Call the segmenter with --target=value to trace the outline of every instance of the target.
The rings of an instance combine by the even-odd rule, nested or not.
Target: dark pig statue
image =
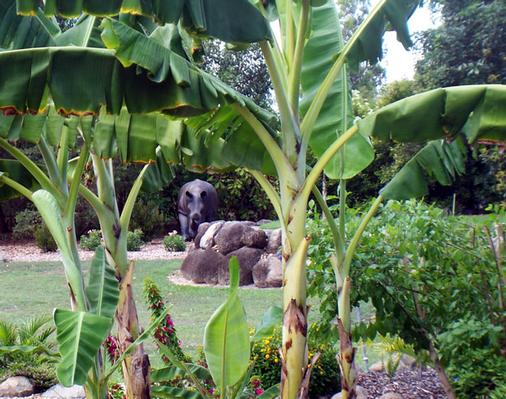
[[[186,240],[192,239],[196,236],[199,225],[204,222],[209,222],[215,220],[218,204],[218,196],[216,190],[210,183],[197,179],[183,185],[180,190],[178,197],[178,213],[182,236]]]

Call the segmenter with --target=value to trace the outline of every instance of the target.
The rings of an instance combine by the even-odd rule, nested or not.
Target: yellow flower
[[[270,355],[268,354],[266,354],[265,357],[265,359],[269,359]]]
[[[279,361],[278,357],[277,359],[276,357],[274,360],[275,363],[278,363]]]
[[[264,340],[264,345],[269,345],[270,344],[270,340],[266,339],[268,340]]]

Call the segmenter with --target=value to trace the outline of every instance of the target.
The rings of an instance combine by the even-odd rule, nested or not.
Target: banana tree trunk
[[[312,372],[307,366],[307,329],[308,325],[307,318],[308,309],[306,303],[306,281],[305,266],[310,238],[304,236],[306,210],[305,205],[293,200],[288,219],[289,221],[286,234],[283,238],[283,248],[284,294],[283,302],[284,310],[282,337],[282,350],[281,395],[282,399],[290,399],[301,398],[307,390],[303,389],[302,382],[309,379],[306,374]]]
[[[120,286],[120,295],[116,315],[116,319],[118,327],[118,337],[120,350],[123,352],[133,343],[140,333],[137,312],[132,290],[132,279],[134,266],[134,262],[130,261],[128,266],[128,270],[125,276],[121,279]],[[139,345],[135,349],[132,354],[126,357],[122,364],[123,374],[127,390],[127,398],[146,399],[150,398],[149,367],[149,361],[148,356],[144,351],[143,345]]]

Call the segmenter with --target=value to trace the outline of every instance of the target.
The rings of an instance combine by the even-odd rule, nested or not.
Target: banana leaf
[[[450,143],[443,140],[436,140],[430,142],[410,159],[396,174],[392,179],[380,192],[385,199],[392,199],[403,200],[413,198],[421,197],[428,194],[430,182],[437,181],[439,184],[448,186],[455,182],[456,178],[465,172],[465,164],[467,157],[467,148],[464,137],[458,137]]]
[[[335,55],[342,50],[343,44],[337,7],[333,0],[328,0],[321,7],[312,7],[311,32],[304,49],[301,80],[302,91],[301,114],[305,115],[323,80],[335,62]],[[343,68],[333,83],[314,126],[310,141],[310,147],[317,157],[321,156],[330,145],[353,124],[354,119],[351,101],[351,92],[349,88],[346,68]],[[344,178],[349,179],[358,173],[371,163],[374,158],[374,153],[368,138],[361,135],[356,135],[330,160],[325,169],[326,175],[334,179]]]
[[[194,35],[217,38],[225,42],[238,43],[251,43],[270,38],[270,30],[267,22],[256,8],[246,0],[173,0],[169,1],[149,0],[64,0],[46,0],[43,5],[44,13],[48,15],[59,15],[65,17],[80,17],[83,13],[98,16],[113,16],[119,13],[137,15],[153,18],[161,24],[170,23],[176,24],[180,21],[185,28]],[[40,2],[31,0],[17,0],[18,13],[25,15],[34,15],[38,10]]]
[[[470,144],[483,140],[491,142],[506,142],[506,85],[474,85],[443,88],[433,90],[409,97],[388,105],[361,120],[357,124],[361,134],[373,136],[385,141],[392,140],[400,142],[425,142],[445,138],[449,141],[459,133],[463,133]]]
[[[20,196],[19,192],[2,183],[2,175],[15,181],[31,191],[35,191],[39,188],[39,184],[33,177],[18,161],[9,159],[0,159],[0,201],[4,201],[15,198]]]

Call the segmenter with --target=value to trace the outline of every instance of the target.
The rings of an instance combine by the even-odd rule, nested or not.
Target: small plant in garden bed
[[[55,241],[45,224],[44,223],[35,228],[34,235],[35,241],[37,246],[44,252],[53,252],[58,249]]]
[[[163,242],[163,244],[166,250],[172,252],[182,252],[186,250],[186,246],[183,237],[174,232],[164,237]]]
[[[130,251],[139,251],[144,244],[143,237],[143,231],[140,229],[135,229],[133,232],[129,231],[127,235],[127,250]]]
[[[96,250],[97,247],[101,245],[101,232],[98,230],[93,230],[95,229],[88,231],[87,235],[82,235],[80,239],[80,247],[83,249],[92,251]]]
[[[34,382],[34,386],[37,391],[42,391],[57,383],[54,363],[58,360],[59,356],[55,351],[56,347],[53,337],[54,327],[48,327],[50,317],[39,317],[31,319],[26,322],[19,325],[5,321],[0,321],[0,381],[12,376],[25,376],[29,378]]]

